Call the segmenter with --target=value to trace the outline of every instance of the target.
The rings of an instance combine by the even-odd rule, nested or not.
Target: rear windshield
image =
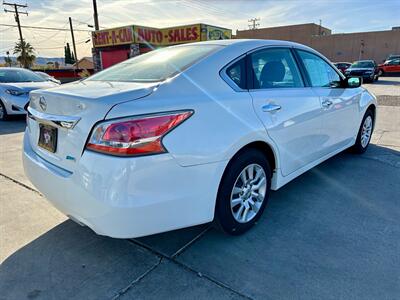
[[[94,75],[88,78],[87,80],[98,81],[114,81],[137,82],[151,82],[162,81],[175,75],[181,72],[202,58],[214,52],[223,46],[218,45],[186,45],[188,46],[170,47],[157,50],[129,59]]]
[[[8,83],[29,82],[41,82],[45,81],[43,78],[33,72],[32,71],[21,68],[22,69],[14,69],[0,68],[0,82],[3,83]]]
[[[369,61],[358,61],[354,62],[351,66],[353,68],[374,68],[374,63]]]

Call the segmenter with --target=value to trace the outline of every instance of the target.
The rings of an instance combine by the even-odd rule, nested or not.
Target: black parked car
[[[379,77],[378,72],[378,66],[375,61],[371,60],[359,60],[361,61],[357,61],[353,62],[351,66],[347,69],[346,68],[345,75],[346,77],[357,76],[362,77],[364,82],[370,82],[377,81]]]

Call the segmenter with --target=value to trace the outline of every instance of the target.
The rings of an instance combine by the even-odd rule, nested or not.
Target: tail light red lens
[[[129,156],[155,154],[167,152],[162,143],[162,138],[168,133],[192,115],[194,111],[180,111],[167,113],[114,120],[98,124],[94,129],[88,142],[86,148],[95,151],[107,154],[122,156]]]

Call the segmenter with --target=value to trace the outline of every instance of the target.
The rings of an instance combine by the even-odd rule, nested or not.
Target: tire
[[[381,69],[379,69],[378,73],[378,77],[383,76],[384,75],[384,71]]]
[[[370,142],[374,127],[374,115],[372,111],[368,109],[364,116],[360,126],[356,141],[356,143],[352,146],[351,150],[355,153],[360,154],[364,153],[367,149]],[[363,136],[364,133],[368,133],[364,130],[369,130],[369,134],[366,138],[366,135]]]
[[[4,121],[8,119],[8,116],[7,111],[2,101],[0,99],[0,121]]]
[[[375,81],[378,81],[379,80],[379,76],[378,75],[375,77]]]
[[[239,235],[247,231],[255,224],[262,214],[268,201],[271,181],[271,170],[266,156],[261,152],[255,149],[248,149],[235,156],[228,165],[225,171],[219,187],[216,204],[215,217],[215,223],[219,229],[226,233],[233,235]],[[248,175],[252,170],[252,177]],[[242,182],[244,177],[247,183]],[[262,178],[266,179],[263,182]]]

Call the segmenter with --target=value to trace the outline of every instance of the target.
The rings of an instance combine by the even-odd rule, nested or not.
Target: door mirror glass
[[[351,77],[347,79],[347,86],[350,88],[356,88],[361,86],[362,81],[360,77]]]

